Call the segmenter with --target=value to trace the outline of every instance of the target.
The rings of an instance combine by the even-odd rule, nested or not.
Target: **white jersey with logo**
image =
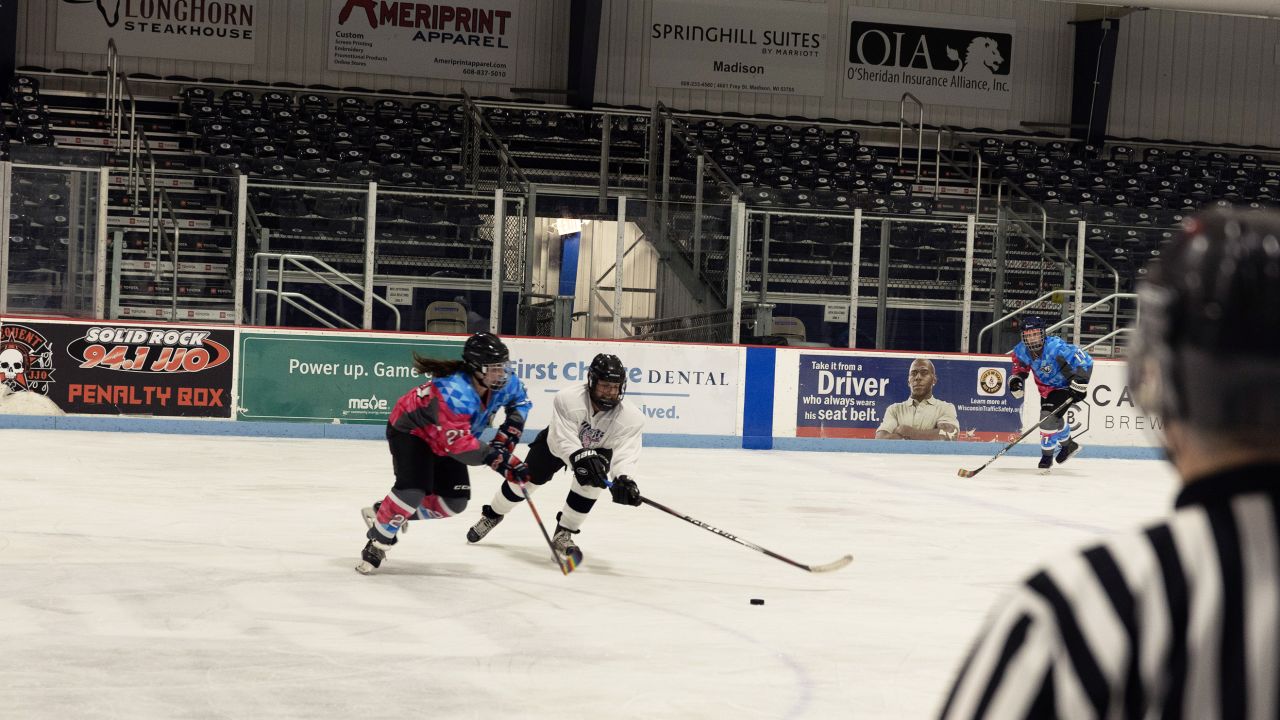
[[[555,396],[553,402],[553,416],[548,426],[547,444],[552,453],[570,467],[570,455],[583,448],[607,448],[613,451],[609,469],[612,476],[636,476],[642,442],[644,419],[642,413],[624,400],[611,410],[596,412],[591,402],[588,386],[578,385],[561,390]]]

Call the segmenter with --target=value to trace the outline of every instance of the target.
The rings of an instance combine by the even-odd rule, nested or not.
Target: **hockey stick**
[[[562,570],[562,574],[566,575],[575,570],[581,559],[581,554],[571,554],[563,560],[555,550],[552,541],[528,492],[524,483],[520,483],[520,490],[553,556],[553,559]]]
[[[961,477],[968,478],[973,477],[1005,454],[1038,428],[1043,420],[1034,424],[1026,430],[1014,440],[1007,444],[989,460],[979,467],[973,470],[968,470],[963,468],[959,469],[957,474]],[[1066,411],[1076,401],[1069,399],[1052,411],[1051,415],[1057,416]]]
[[[807,565],[793,560],[752,543],[686,515],[680,513],[664,505],[644,497],[640,497],[641,502],[739,544],[796,567],[812,572],[828,572],[840,569],[850,564],[854,558],[850,555],[846,555],[832,562],[821,565]]]

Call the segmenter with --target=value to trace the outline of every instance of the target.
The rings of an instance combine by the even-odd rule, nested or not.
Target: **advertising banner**
[[[412,368],[412,351],[449,360],[461,357],[462,339],[439,336],[402,337],[327,333],[242,332],[240,342],[240,405],[236,417],[246,420],[280,420],[358,423],[384,423],[397,400],[407,391],[427,380]],[[740,349],[650,344],[603,345],[598,343],[510,337],[511,373],[522,380],[534,405],[526,422],[530,428],[544,428],[549,419],[553,394],[566,387],[586,383],[589,364],[596,352],[617,352],[629,371],[625,400],[645,415],[647,432],[724,435],[734,435],[741,412],[738,395]]]
[[[550,417],[553,394],[566,387],[586,383],[588,366],[596,353],[605,352],[617,354],[629,372],[624,402],[637,408],[645,417],[645,431],[654,433],[714,435],[733,435],[737,433],[741,410],[739,396],[741,349],[732,347],[711,347],[686,344],[610,343],[514,338],[508,341],[515,373],[522,379],[534,404],[528,420],[529,427],[545,427]]]
[[[443,359],[461,358],[462,341],[453,338],[352,336],[345,334],[302,334],[242,332],[240,338],[240,397],[237,418],[244,420],[312,421],[378,424],[385,423],[396,401],[408,390],[427,381],[412,366],[412,352]]]
[[[114,39],[120,55],[228,63],[249,64],[254,63],[257,38],[266,34],[266,3],[258,0],[60,0],[57,4],[56,50],[60,52],[106,54],[108,39]]]
[[[19,320],[0,324],[0,382],[12,393],[27,392],[45,396],[66,413],[210,417],[227,418],[231,416],[232,355],[234,330],[191,326],[161,326]]]
[[[1127,383],[1127,367],[1123,361],[1097,360],[1094,366],[1086,402],[1073,406],[1070,417],[1073,427],[1079,426],[1072,434],[1082,442],[1111,446],[1155,446],[1159,444],[1158,433],[1164,428],[1161,419],[1144,413],[1137,407],[1132,393]]]
[[[649,78],[654,86],[693,90],[756,92],[817,96],[826,94],[827,7],[825,3],[791,2],[726,2],[678,0],[654,0],[649,31]]]
[[[329,0],[328,70],[513,84],[518,56],[518,29],[523,19],[518,0],[473,0],[463,5],[439,3],[389,2],[385,0]]]
[[[890,437],[970,441],[1009,441],[1021,431],[1020,402],[1008,395],[1007,380],[1012,366],[1006,358],[958,358],[802,353],[799,357],[798,394],[796,409],[796,437],[875,438],[879,429]],[[956,421],[955,435],[936,432],[948,416]],[[912,366],[921,367],[917,384],[918,397],[913,401]],[[913,437],[912,430],[922,431],[929,436]],[[919,406],[918,400],[927,400],[926,406]]]
[[[899,102],[904,93],[910,93],[927,105],[950,105],[1007,110],[1011,107],[1014,77],[1013,47],[1016,25],[1013,20],[966,15],[925,13],[869,8],[848,4],[846,8],[847,50],[844,66],[843,97]]]

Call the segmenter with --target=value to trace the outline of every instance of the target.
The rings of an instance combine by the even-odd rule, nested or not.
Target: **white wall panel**
[[[674,108],[753,114],[793,115],[879,122],[898,119],[899,103],[841,98],[841,60],[848,54],[843,0],[827,0],[829,27],[833,36],[828,38],[826,91],[823,97],[796,97],[776,94],[685,90],[653,87],[648,76],[649,25],[652,17],[652,0],[603,0],[601,43],[596,92],[597,100],[618,105],[651,105],[658,100]],[[965,14],[1014,19],[1017,24],[1014,51],[1017,77],[1013,103],[1009,111],[954,107],[930,107],[925,122],[973,127],[1016,128],[1022,121],[1067,123],[1070,117],[1071,65],[1075,31],[1067,23],[1073,18],[1073,6],[1032,0],[855,0],[859,6],[931,12]],[[804,2],[822,0],[777,0]]]
[[[565,89],[568,51],[569,0],[519,0],[525,21],[520,23],[519,50],[521,57],[513,86],[484,83],[332,71],[327,69],[329,0],[260,0],[258,6],[267,15],[266,30],[259,35],[255,63],[248,65],[121,57],[121,68],[127,72],[144,72],[162,76],[175,74],[196,77],[218,77],[231,80],[249,79],[315,84],[433,92],[443,94],[459,92],[462,87],[474,95],[509,96],[510,87]],[[103,54],[60,53],[55,50],[57,0],[27,0],[18,6],[18,64],[98,70],[105,68],[105,47]]]
[[[1274,20],[1151,10],[1130,14],[1121,20],[1116,69],[1108,133],[1116,136],[1221,143],[1280,145],[1280,127],[1272,121],[1278,108],[1276,85],[1280,80],[1277,64],[1277,45],[1280,41],[1280,30]]]

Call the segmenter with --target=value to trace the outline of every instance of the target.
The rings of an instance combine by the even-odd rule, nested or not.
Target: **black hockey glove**
[[[633,506],[637,506],[641,505],[641,496],[637,485],[633,480],[626,476],[620,476],[614,480],[613,484],[609,488],[614,503]]]
[[[609,462],[594,449],[584,448],[577,451],[570,456],[571,465],[577,481],[583,485],[604,488],[608,486],[608,476]]]
[[[522,433],[524,420],[517,412],[508,415],[504,423],[498,429],[494,437],[490,442],[490,447],[509,453],[514,451]]]
[[[1009,390],[1011,395],[1015,398],[1023,398],[1025,391],[1025,376],[1021,375],[1013,375],[1009,381]]]
[[[511,453],[503,449],[494,447],[491,445],[484,457],[483,464],[487,465],[500,474],[505,474],[511,468],[513,463],[517,463],[523,465],[522,461]]]
[[[1087,396],[1087,392],[1088,380],[1075,375],[1071,380],[1069,388],[1072,402],[1077,403],[1084,401]]]

